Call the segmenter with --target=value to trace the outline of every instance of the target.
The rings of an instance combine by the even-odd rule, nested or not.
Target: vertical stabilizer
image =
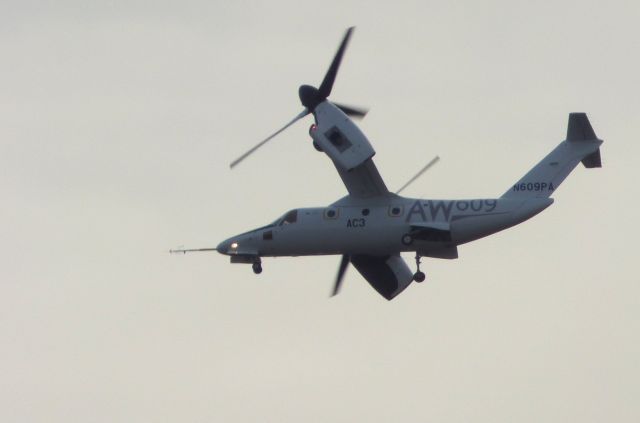
[[[569,116],[566,141],[581,141],[598,140],[587,117],[586,113],[571,113]]]

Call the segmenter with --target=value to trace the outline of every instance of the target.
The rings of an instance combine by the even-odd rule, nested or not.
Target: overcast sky
[[[0,3],[0,240],[0,420],[8,422],[166,422],[171,421],[296,422],[470,422],[636,422],[640,420],[640,291],[638,271],[638,163],[640,155],[640,7],[636,1],[468,1],[364,2],[134,1],[4,1]],[[471,198],[499,196],[565,137],[568,112],[587,112],[602,145],[603,169],[576,168],[555,195],[556,203],[534,219],[502,233],[461,247],[458,261],[423,260],[428,282],[412,286],[390,303],[382,298],[351,268],[339,296],[328,299],[339,257],[266,259],[261,276],[217,253],[169,256],[172,246],[209,247],[232,235],[267,223],[293,207],[327,205],[347,193],[328,158],[314,151],[307,133],[311,118],[299,123],[231,172],[228,163],[302,110],[296,92],[300,83],[319,85],[346,27],[357,25],[331,99],[372,108],[360,125],[375,146],[377,165],[389,188],[396,189],[437,153],[443,160],[402,194],[416,198]]]

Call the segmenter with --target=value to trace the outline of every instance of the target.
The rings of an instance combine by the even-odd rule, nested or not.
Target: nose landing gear
[[[262,273],[262,269],[261,262],[258,258],[258,261],[253,262],[252,267],[252,269],[255,274],[259,274]]]
[[[417,270],[415,274],[413,276],[413,280],[419,283],[423,282],[426,278],[426,274],[421,271],[420,270],[421,256],[417,254],[416,254],[415,258],[416,262]]]

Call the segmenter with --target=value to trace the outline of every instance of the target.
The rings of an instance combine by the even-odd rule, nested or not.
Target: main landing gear
[[[421,256],[417,254],[416,254],[415,258],[416,262],[417,270],[415,274],[413,276],[413,280],[419,283],[424,281],[426,278],[426,274],[421,271],[420,270]]]

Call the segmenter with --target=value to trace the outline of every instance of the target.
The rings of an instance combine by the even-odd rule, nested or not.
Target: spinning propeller
[[[343,255],[341,260],[336,278],[336,280],[334,284],[334,288],[331,296],[337,295],[340,289],[345,273],[350,262],[350,258],[349,255]]]
[[[288,123],[270,136],[263,140],[231,163],[229,167],[233,168],[255,151],[296,122],[309,114],[314,113],[316,107],[327,99],[331,93],[333,85],[345,51],[354,28],[350,27],[345,34],[342,41],[324,78],[318,88],[308,85],[300,85],[298,92],[300,100],[305,109],[301,112]],[[366,115],[368,110],[332,103],[350,117],[361,118]]]

